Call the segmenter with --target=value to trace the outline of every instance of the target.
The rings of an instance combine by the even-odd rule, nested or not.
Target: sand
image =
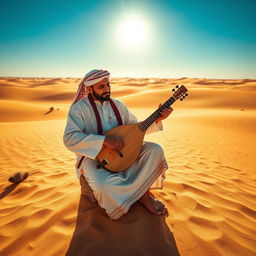
[[[177,84],[184,84],[189,90],[189,96],[182,102],[178,101],[173,104],[174,110],[170,117],[163,121],[164,131],[147,136],[145,140],[157,142],[163,147],[170,168],[167,172],[163,190],[151,191],[168,206],[169,217],[155,216],[150,213],[139,203],[135,203],[126,215],[117,221],[110,220],[99,206],[88,201],[80,194],[80,187],[74,171],[75,156],[63,146],[62,136],[66,121],[66,115],[80,79],[74,78],[58,78],[54,79],[38,78],[0,78],[0,236],[0,255],[129,255],[233,256],[255,256],[256,246],[256,134],[256,80],[221,80],[189,78],[173,79],[136,79],[128,78],[112,79],[112,95],[125,103],[139,119],[143,120],[171,95],[171,88]],[[17,185],[8,182],[8,177],[18,171],[28,171],[30,175],[25,181]]]

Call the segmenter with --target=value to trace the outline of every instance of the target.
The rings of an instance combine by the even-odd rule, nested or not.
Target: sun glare
[[[139,16],[135,15],[130,15],[132,16],[128,16],[121,21],[117,28],[117,32],[116,36],[119,43],[122,48],[131,49],[140,49],[146,47],[149,42],[150,38],[149,28],[148,24],[145,19]]]

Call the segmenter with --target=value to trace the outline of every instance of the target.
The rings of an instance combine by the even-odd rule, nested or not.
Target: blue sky
[[[216,0],[212,1],[194,0],[100,0],[75,0],[71,1],[59,0],[44,1],[20,0],[0,1],[1,5],[0,26],[0,76],[51,77],[81,77],[90,70],[96,68],[108,69],[113,77],[169,77],[173,78],[184,77],[219,78],[256,78],[256,15],[256,0]],[[125,17],[130,17],[134,15],[141,18],[149,31],[145,43],[141,45],[139,49],[124,48],[117,35],[117,28]]]

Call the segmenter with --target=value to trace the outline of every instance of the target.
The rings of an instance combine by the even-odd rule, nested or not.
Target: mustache
[[[107,94],[110,94],[110,92],[106,92],[101,95],[103,96]]]

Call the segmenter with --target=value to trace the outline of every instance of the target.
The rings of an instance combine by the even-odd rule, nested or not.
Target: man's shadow
[[[122,216],[119,220],[115,221],[111,220],[106,214],[104,210],[100,208],[97,204],[92,203],[81,194],[78,211],[76,225],[66,256],[99,256],[104,255],[104,256],[145,255],[178,256],[179,254],[173,235],[166,224],[164,216],[156,216],[147,211],[144,206],[137,202],[129,209],[128,213]]]

